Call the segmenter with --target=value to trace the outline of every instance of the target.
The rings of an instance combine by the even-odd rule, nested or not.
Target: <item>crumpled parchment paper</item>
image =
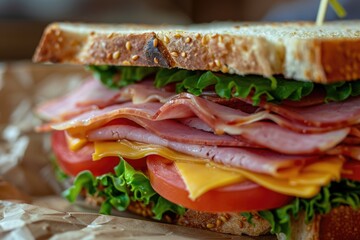
[[[62,212],[32,205],[0,201],[0,239],[7,239],[80,239],[88,240],[97,239],[177,239],[238,239],[245,240],[253,238],[219,234],[203,230],[186,228],[179,226],[141,220],[88,213],[76,212]]]
[[[50,142],[46,134],[39,134],[34,131],[34,127],[40,124],[40,120],[35,116],[33,110],[36,105],[46,100],[63,94],[80,84],[84,77],[88,75],[81,66],[77,67],[34,64],[28,62],[0,63],[0,174],[3,180],[8,182],[25,193],[32,196],[41,196],[48,195],[54,192],[52,185],[54,179],[49,172],[49,156]]]

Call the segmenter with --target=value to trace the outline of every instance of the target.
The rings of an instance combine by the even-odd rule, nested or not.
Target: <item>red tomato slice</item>
[[[172,202],[194,210],[210,212],[234,212],[263,210],[277,208],[283,206],[291,201],[293,197],[277,193],[260,186],[252,182],[246,182],[218,188],[205,193],[194,201],[188,198],[188,193],[185,185],[174,164],[170,161],[159,156],[152,155],[147,158],[147,165],[151,184],[155,191],[168,200]]]
[[[76,176],[80,172],[84,170],[89,170],[96,176],[102,175],[114,171],[114,167],[119,164],[119,157],[107,157],[100,159],[102,160],[94,161],[92,159],[92,154],[94,151],[93,143],[89,143],[77,151],[73,151],[69,149],[66,140],[65,135],[63,131],[54,131],[52,134],[52,148],[55,155],[60,166],[64,171],[66,173],[72,176]],[[126,161],[130,164],[136,169],[140,169],[146,167],[146,162],[145,158],[137,160],[132,160]]]
[[[360,162],[356,161],[346,161],[343,166],[343,170],[342,177],[345,178],[353,180],[360,181]]]

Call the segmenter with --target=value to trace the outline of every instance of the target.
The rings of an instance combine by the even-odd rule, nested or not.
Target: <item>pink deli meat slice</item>
[[[306,147],[309,153],[322,152],[326,149],[329,149],[337,145],[338,143],[346,141],[352,144],[360,144],[360,138],[349,137],[349,128],[346,128],[320,134],[307,134],[312,137],[308,138],[298,138],[296,133],[288,130],[289,129],[282,128],[269,122],[257,122],[251,124],[245,125],[240,128],[238,127],[234,127],[234,132],[241,133],[242,138],[259,145],[279,152],[291,154],[302,153],[304,155]],[[180,120],[183,124],[193,128],[209,132],[213,131],[210,127],[199,118],[194,117]],[[231,131],[232,126],[227,126],[228,131]],[[281,136],[274,140],[276,134]],[[311,144],[308,143],[312,141],[316,141]],[[236,138],[241,136],[237,134]],[[338,136],[334,138],[335,134]],[[279,134],[279,131],[283,133]]]
[[[190,94],[180,94],[164,104],[156,114],[155,119],[169,119],[169,116],[176,118],[186,118],[192,112],[200,119],[213,129],[216,133],[221,134],[225,132],[229,134],[241,134],[244,125],[250,125],[256,122],[266,120],[271,120],[280,126],[300,133],[318,133],[327,132],[334,130],[332,127],[320,128],[308,126],[289,120],[277,115],[269,113],[268,111],[262,111],[251,114],[246,113],[239,110],[220,105],[202,98],[200,98]],[[348,133],[348,129],[342,131],[344,135]]]
[[[192,144],[205,145],[220,146],[255,147],[259,147],[258,145],[249,143],[239,136],[235,137],[226,134],[222,135],[216,135],[211,132],[207,132],[192,128],[188,126],[182,124],[174,120],[170,120],[152,121],[144,118],[140,118],[131,116],[124,116],[128,119],[136,123],[142,127],[162,138],[173,141]]]
[[[92,78],[84,83],[81,87],[68,95],[41,105],[37,109],[37,113],[46,120],[55,121],[63,121],[82,113],[93,109],[102,108],[117,103],[131,100],[134,103],[145,103],[151,101],[158,101],[166,104],[159,113],[158,119],[162,119],[162,115],[169,111],[172,114],[179,114],[173,118],[179,118],[184,115],[188,115],[189,107],[190,111],[201,112],[208,115],[206,119],[210,119],[215,117],[219,117],[229,123],[240,125],[262,120],[271,120],[279,125],[301,133],[307,133],[324,132],[348,126],[360,122],[360,98],[353,98],[341,103],[333,103],[304,107],[293,107],[268,103],[262,103],[261,106],[269,111],[263,111],[259,110],[251,114],[215,103],[205,99],[186,93],[174,95],[174,92],[168,92],[154,87],[151,81],[144,81],[138,84],[133,84],[119,90],[112,90],[105,87],[98,81]],[[251,102],[248,98],[244,102]],[[214,129],[218,132],[222,129]],[[276,114],[267,112],[275,112]]]
[[[162,89],[154,88],[152,81],[143,81],[138,84],[133,84],[121,89],[110,89],[106,87],[97,80],[93,78],[87,80],[79,87],[67,95],[60,98],[54,99],[38,106],[36,109],[36,113],[44,120],[55,122],[65,120],[90,110],[102,108],[118,103],[130,101],[134,103],[159,102],[165,102],[170,98],[174,96],[175,92],[168,92]]]
[[[106,88],[98,81],[93,78],[88,79],[90,80],[85,81],[82,85],[63,97],[51,100],[40,105],[36,108],[36,112],[39,116],[45,120],[50,121],[61,121],[90,110],[98,108],[100,106],[105,106],[112,102],[117,98],[119,94],[119,90],[111,90]]]
[[[230,147],[208,146],[185,143],[177,142],[164,139],[150,132],[143,128],[127,125],[113,125],[100,128],[88,133],[88,140],[116,140],[125,139],[145,143],[154,144],[166,147],[182,153],[201,158],[206,159],[229,166],[238,167],[257,172],[275,175],[290,169],[295,166],[300,166],[304,164],[308,161],[313,161],[319,157],[315,155],[306,156],[302,155],[286,155],[263,149],[259,149],[235,147]]]
[[[356,145],[348,145],[342,144],[328,151],[327,154],[334,155],[343,155],[359,161],[360,161],[360,146]]]
[[[284,106],[267,103],[261,104],[265,109],[278,114],[288,119],[294,120],[306,125],[317,127],[341,127],[353,125],[360,123],[360,97],[353,97],[345,101],[339,102],[334,102],[312,106],[299,108],[295,107]]]
[[[344,139],[349,132],[349,128],[317,134],[304,134],[293,132],[287,129],[282,128],[273,123],[261,122],[257,122],[242,126],[237,126],[226,122],[237,116],[228,116],[224,119],[210,114],[206,110],[198,108],[188,107],[189,101],[184,101],[181,106],[183,111],[164,111],[163,107],[161,103],[155,103],[137,104],[127,103],[120,105],[114,105],[104,109],[91,111],[81,115],[66,122],[52,125],[55,130],[66,130],[72,135],[76,137],[84,137],[88,131],[98,128],[115,119],[122,118],[142,118],[154,121],[164,120],[193,117],[194,114],[209,125],[213,129],[217,132],[226,133],[233,135],[239,135],[253,144],[258,145],[280,152],[288,154],[312,154],[325,151],[333,147]],[[222,116],[226,116],[229,112],[224,111]],[[261,129],[260,133],[257,129]]]

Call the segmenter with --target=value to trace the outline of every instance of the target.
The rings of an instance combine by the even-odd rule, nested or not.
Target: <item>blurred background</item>
[[[126,0],[20,0],[0,0],[0,61],[30,59],[45,27],[49,22],[58,21],[99,22],[114,23],[182,24],[198,23],[213,21],[272,21],[315,20],[318,7],[320,0],[200,0]],[[360,18],[360,0],[339,0],[348,12],[347,19]],[[330,7],[327,16],[328,20],[337,18]]]

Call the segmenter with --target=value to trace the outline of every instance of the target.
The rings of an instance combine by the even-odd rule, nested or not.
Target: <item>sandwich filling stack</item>
[[[74,184],[63,193],[71,201],[75,201],[79,195],[100,204],[100,212],[109,214],[113,208],[122,211],[127,210],[159,220],[226,233],[258,236],[270,232],[284,239],[338,239],[353,239],[357,233],[339,225],[340,222],[354,230],[360,217],[360,170],[360,21],[342,21],[316,26],[312,23],[216,23],[185,26],[112,25],[57,23],[48,26],[33,58],[35,62],[82,64],[94,74],[65,96],[39,105],[36,112],[46,123],[38,127],[38,131],[51,131],[53,152],[58,165]]]

